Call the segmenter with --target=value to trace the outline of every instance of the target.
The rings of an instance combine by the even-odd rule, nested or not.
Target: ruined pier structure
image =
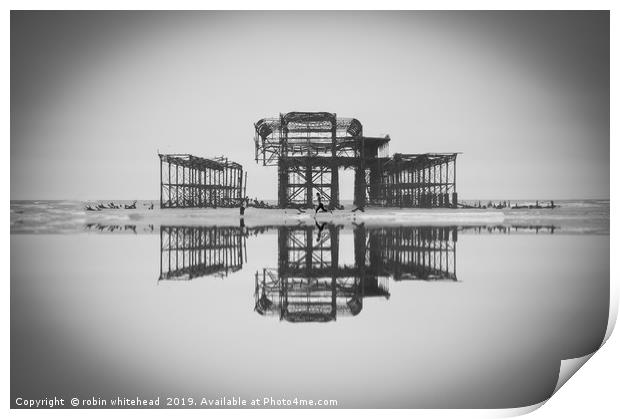
[[[160,162],[160,208],[224,207],[238,206],[245,195],[245,185],[244,172],[241,165],[221,156],[211,159],[202,158],[187,154],[159,154]]]
[[[456,178],[456,153],[396,154],[388,158],[389,137],[364,137],[362,124],[355,118],[338,118],[336,114],[324,112],[291,112],[276,118],[261,119],[255,125],[255,156],[257,163],[278,167],[278,204],[279,208],[298,207],[312,207],[314,197],[317,192],[332,209],[340,206],[338,170],[342,168],[355,170],[354,191],[354,204],[358,206],[370,205],[404,207],[457,207]]]

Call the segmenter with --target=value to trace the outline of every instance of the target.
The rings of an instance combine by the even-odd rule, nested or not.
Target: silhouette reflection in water
[[[255,299],[255,310],[262,315],[277,315],[282,320],[293,322],[326,322],[335,320],[338,315],[357,315],[362,311],[364,297],[389,297],[388,284],[389,276],[396,280],[408,279],[456,281],[455,246],[457,234],[455,227],[380,227],[366,228],[363,224],[356,226],[353,233],[355,262],[349,265],[339,263],[339,227],[334,225],[317,225],[318,229],[311,226],[278,227],[278,268],[265,268],[256,274]],[[317,230],[317,238],[313,241],[313,230]]]
[[[255,311],[262,315],[273,315],[290,322],[330,322],[340,315],[357,315],[362,311],[364,298],[375,297],[389,298],[388,280],[457,281],[456,266],[456,245],[459,231],[467,233],[494,233],[507,234],[524,231],[554,233],[554,226],[488,226],[446,227],[420,226],[414,227],[353,225],[353,263],[340,263],[340,232],[344,226],[317,222],[313,225],[244,227],[161,226],[160,231],[160,280],[188,280],[205,276],[227,276],[229,272],[239,271],[247,259],[245,238],[262,234],[270,230],[276,230],[278,237],[278,267],[266,267],[255,273]]]
[[[189,280],[199,277],[214,275],[223,277],[242,268],[246,249],[245,234],[242,228],[234,227],[217,227],[161,226],[160,231],[160,275],[159,280]]]
[[[116,233],[129,232],[134,234],[143,233],[154,233],[154,225],[150,224],[139,227],[133,224],[126,224],[122,225],[114,224],[90,223],[84,224],[84,229],[88,231],[95,231],[101,233]]]
[[[513,224],[509,225],[502,225],[480,226],[465,226],[461,227],[461,231],[466,231],[472,233],[476,233],[480,234],[485,233],[498,233],[502,234],[521,233],[533,233],[537,234],[541,233],[548,234],[554,234],[555,230],[559,229],[559,227],[552,225],[532,225]]]

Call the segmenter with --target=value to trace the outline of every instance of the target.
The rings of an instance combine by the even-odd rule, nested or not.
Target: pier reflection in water
[[[212,275],[227,276],[229,272],[236,272],[242,268],[246,250],[245,233],[241,228],[231,227],[214,227],[162,226],[160,230],[160,280],[189,280],[199,277]]]
[[[325,322],[335,320],[338,315],[357,315],[362,311],[364,298],[373,297],[389,298],[388,279],[456,280],[455,259],[456,228],[432,227],[401,228],[395,227],[367,228],[362,225],[354,228],[354,264],[348,264],[339,262],[340,227],[332,225],[320,226],[278,227],[278,268],[266,268],[256,273],[255,310],[260,314],[278,315],[280,319],[292,322]]]
[[[255,311],[262,315],[273,315],[290,322],[326,322],[335,320],[338,315],[357,315],[362,311],[364,298],[377,297],[389,298],[389,278],[397,280],[456,281],[456,257],[457,227],[368,227],[358,224],[353,231],[353,263],[340,262],[340,234],[342,227],[331,224],[280,226],[270,228],[163,226],[160,230],[160,280],[187,280],[207,276],[223,276],[241,269],[246,258],[246,236],[260,234],[270,229],[278,232],[278,267],[266,267],[255,273]]]
[[[553,391],[562,359],[579,358],[597,349],[606,330],[609,299],[609,236],[565,234],[563,227],[519,225],[418,227],[359,225],[307,225],[254,227],[152,226],[129,220],[126,226],[84,225],[89,234],[12,235],[12,343],[16,353],[13,385],[17,393],[31,389],[34,396],[45,396],[45,389],[54,387],[62,396],[97,394],[110,398],[117,394],[181,394],[198,391],[216,394],[236,394],[247,399],[263,394],[286,398],[292,389],[305,398],[338,398],[341,407],[514,407],[536,403]],[[103,364],[109,372],[103,380],[91,380]],[[342,374],[343,355],[349,365],[361,365]],[[380,382],[382,386],[368,387],[368,382]],[[325,351],[325,341],[335,350]]]

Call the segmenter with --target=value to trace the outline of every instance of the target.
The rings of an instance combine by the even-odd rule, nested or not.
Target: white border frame
[[[262,417],[308,417],[317,415],[338,416],[373,417],[378,415],[392,417],[499,417],[519,415],[535,410],[533,418],[580,418],[586,415],[593,417],[619,417],[620,407],[616,392],[620,362],[620,344],[617,337],[612,337],[579,373],[577,378],[571,380],[554,395],[542,409],[536,410],[537,406],[522,409],[488,410],[323,410],[208,410],[90,410],[86,413],[83,409],[69,410],[11,410],[10,414],[25,417],[43,414],[47,417],[82,417],[85,413],[89,416],[100,417],[111,415],[149,417],[199,415],[235,417],[250,415]],[[618,73],[618,19],[615,12],[620,8],[613,1],[501,1],[414,1],[394,0],[368,1],[324,0],[288,2],[280,0],[244,1],[152,0],[148,2],[137,0],[118,0],[81,2],[77,0],[51,1],[34,0],[30,1],[3,1],[5,12],[2,18],[2,53],[6,60],[10,60],[10,10],[210,10],[344,10],[352,8],[364,10],[571,10],[610,10],[611,40],[611,76],[610,138],[617,138],[617,108],[618,86],[613,75]],[[2,150],[4,156],[10,156],[10,66],[7,61],[2,69],[5,82],[2,127]],[[0,392],[4,412],[9,411],[10,401],[10,346],[5,342],[1,350],[3,360]],[[618,310],[618,265],[611,257],[611,288],[610,319],[606,339],[610,336],[616,321]],[[4,280],[3,303],[2,336],[10,337],[10,280]],[[617,213],[617,203],[611,198],[610,254],[619,255],[617,240],[618,227],[612,215]],[[2,187],[4,220],[10,219],[10,182],[4,181]],[[10,226],[6,221],[2,226],[2,255],[10,255]],[[611,164],[610,198],[617,194],[618,167]],[[618,161],[618,144],[610,140],[610,159]],[[2,169],[4,179],[10,179],[10,166],[5,164]],[[2,265],[11,267],[8,257]]]

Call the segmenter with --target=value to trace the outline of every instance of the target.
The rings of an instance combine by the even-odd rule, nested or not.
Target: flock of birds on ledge
[[[526,205],[522,205],[516,204],[512,205],[510,201],[501,201],[497,203],[490,201],[485,205],[478,201],[477,205],[473,205],[461,203],[460,202],[458,206],[461,208],[474,209],[486,209],[490,208],[497,209],[553,209],[560,206],[554,204],[556,203],[552,200],[546,205],[540,205],[537,199],[535,205],[530,204]]]
[[[472,209],[552,209],[559,207],[553,200],[549,201],[546,205],[540,205],[538,199],[535,204],[521,205],[517,203],[512,205],[510,201],[506,201],[494,202],[490,201],[486,204],[481,204],[481,200],[476,203],[478,204],[471,204],[459,203],[459,208]],[[116,204],[110,201],[107,205],[103,203],[99,203],[96,205],[86,205],[84,209],[87,211],[99,211],[109,209],[137,209],[137,201],[134,201],[130,204]],[[246,198],[244,201],[248,207],[252,206],[256,208],[273,209],[277,208],[276,206],[270,205],[256,199],[252,201]],[[144,206],[149,210],[153,210],[155,205],[151,202],[150,204],[145,203]],[[358,210],[364,211],[364,208],[356,208],[352,211],[354,212]],[[343,210],[344,206],[340,205],[337,209]],[[299,208],[298,208],[299,212],[306,212]]]
[[[133,204],[115,204],[114,202],[110,202],[107,206],[102,203],[100,203],[94,206],[88,205],[84,206],[86,211],[99,211],[107,209],[136,209],[137,201],[133,201]],[[154,210],[154,204],[150,202],[150,205],[144,203],[148,210]]]

